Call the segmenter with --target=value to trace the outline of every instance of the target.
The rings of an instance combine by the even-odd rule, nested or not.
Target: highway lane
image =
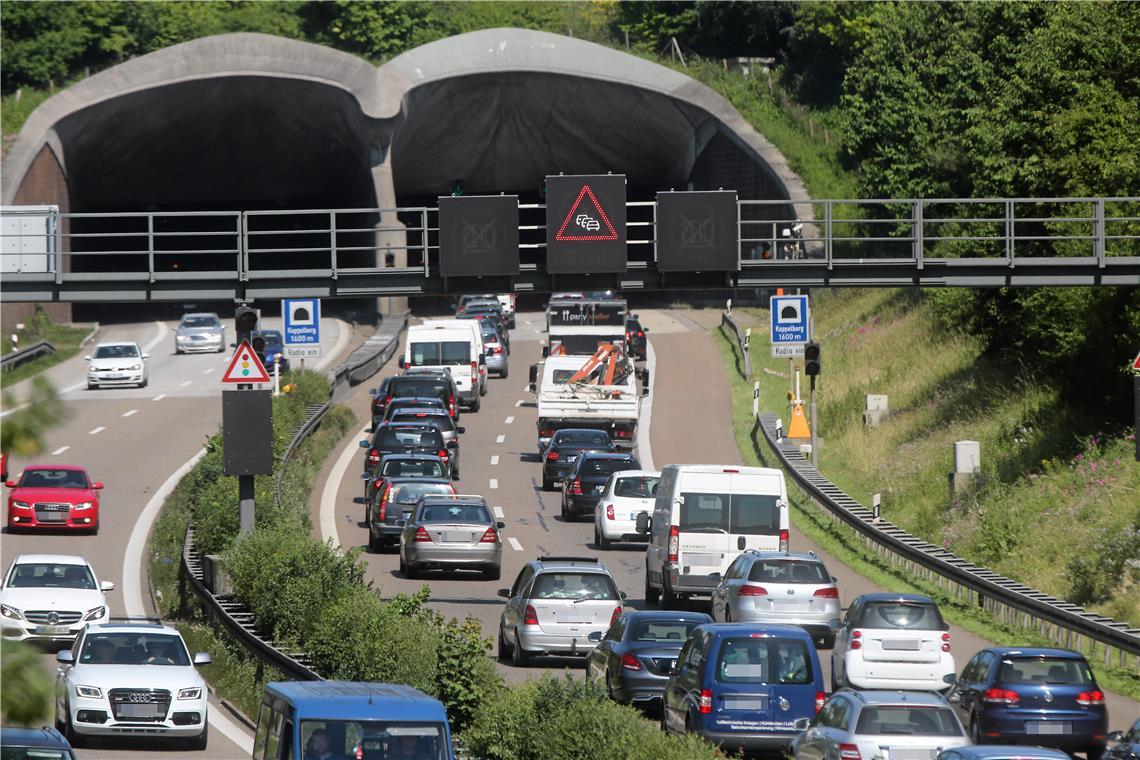
[[[146,533],[134,531],[141,512],[161,485],[216,432],[221,421],[220,378],[227,366],[231,349],[219,354],[174,355],[173,322],[104,327],[97,341],[134,340],[150,352],[148,388],[86,390],[84,358],[78,356],[44,373],[60,389],[67,417],[62,424],[47,431],[45,452],[31,461],[12,459],[12,475],[28,464],[57,462],[86,466],[92,478],[106,483],[101,499],[101,523],[98,535],[8,534],[0,535],[0,549],[6,565],[20,553],[62,553],[83,555],[93,563],[100,578],[118,584],[108,596],[112,616],[124,615],[131,608],[124,596],[124,561],[132,534],[145,538]],[[133,739],[110,742],[103,740],[80,752],[82,758],[154,757],[195,756],[210,758],[247,758],[249,753],[218,729],[222,721],[239,741],[249,741],[244,730],[225,717],[224,707],[212,703],[210,746],[198,754],[166,743],[146,743]],[[342,348],[340,323],[328,318],[323,326],[327,352]],[[45,655],[44,666],[54,673],[54,655]],[[233,340],[233,324],[227,321],[227,338]],[[144,594],[148,614],[154,614]],[[262,320],[270,328],[273,320]]]
[[[559,515],[559,493],[540,490],[540,470],[535,450],[535,412],[531,395],[517,378],[525,378],[528,365],[539,360],[542,314],[519,314],[519,329],[512,334],[511,379],[492,382],[479,414],[463,414],[461,491],[483,494],[491,505],[501,507],[505,539],[502,578],[497,583],[462,574],[430,574],[423,580],[410,581],[399,575],[397,553],[365,554],[369,577],[385,596],[414,592],[426,583],[432,590],[432,607],[446,615],[479,619],[485,635],[495,638],[502,604],[495,590],[510,586],[524,562],[545,553],[599,556],[612,572],[630,607],[644,608],[644,545],[625,544],[603,552],[593,547],[591,522],[564,523]],[[708,333],[719,323],[719,312],[641,310],[656,363],[652,373],[652,422],[646,455],[658,467],[670,463],[736,463],[742,459],[732,433],[728,379],[719,350]],[[355,446],[356,435],[343,449],[347,466],[326,493],[325,506],[329,513],[324,534],[347,546],[362,546],[367,542],[362,507],[351,500],[363,493],[360,480],[363,452]],[[793,551],[816,551],[838,578],[844,605],[859,594],[882,590],[839,562],[794,530],[791,543]],[[499,670],[509,682],[518,682],[542,672],[582,671],[581,660],[554,657],[538,666],[523,669],[500,663]],[[959,670],[987,642],[955,626],[950,633]],[[1112,728],[1127,727],[1140,712],[1137,702],[1109,693],[1108,700]],[[352,402],[360,419],[367,419],[367,392],[362,385]],[[694,599],[683,604],[688,609],[707,611],[707,599]],[[830,684],[830,652],[821,652],[825,682]],[[392,364],[366,387],[376,387],[381,376],[399,371]]]

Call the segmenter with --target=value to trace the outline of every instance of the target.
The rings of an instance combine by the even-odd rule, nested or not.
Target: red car
[[[36,528],[80,530],[96,534],[99,527],[99,490],[104,487],[102,482],[92,482],[83,468],[65,465],[34,465],[24,469],[18,482],[8,480],[5,484],[10,490],[8,501],[8,529]]]

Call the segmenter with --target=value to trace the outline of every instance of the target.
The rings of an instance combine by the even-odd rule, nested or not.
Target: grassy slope
[[[65,361],[78,353],[81,341],[90,333],[90,329],[54,324],[42,315],[27,323],[26,329],[17,331],[20,336],[19,346],[27,347],[42,340],[50,341],[56,350],[53,354],[39,358],[3,373],[2,381],[5,387],[33,376],[50,367]],[[8,337],[4,336],[5,347],[11,347]]]

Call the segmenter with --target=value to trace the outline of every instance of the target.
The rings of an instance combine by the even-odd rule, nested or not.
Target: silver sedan
[[[408,578],[416,578],[425,569],[481,570],[485,579],[498,580],[501,570],[502,541],[500,531],[505,527],[505,523],[494,521],[485,501],[481,496],[449,495],[426,495],[417,505],[410,519],[404,523],[400,539],[400,571]]]
[[[179,324],[175,330],[175,352],[179,354],[195,351],[206,351],[221,352],[225,350],[225,329],[216,313],[189,313],[183,315]]]

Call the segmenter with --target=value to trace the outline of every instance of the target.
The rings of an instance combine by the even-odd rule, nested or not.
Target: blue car
[[[957,747],[950,749],[945,749],[936,756],[935,760],[1070,760],[1070,756],[1066,753],[1053,749],[1038,747],[1007,745],[977,745],[966,747]]]
[[[958,677],[946,676],[951,688],[947,696],[957,711],[974,744],[1032,745],[1050,747],[1068,752],[1085,752],[1089,758],[1099,758],[1106,747],[1107,717],[1104,693],[1099,687],[1085,658],[1078,652],[1062,649],[1040,648],[992,647],[978,651]]]
[[[682,649],[663,692],[662,729],[669,733],[696,733],[730,753],[738,750],[783,753],[800,730],[795,723],[813,718],[825,701],[822,670],[811,636],[800,627],[741,623],[701,625],[693,630]]]

